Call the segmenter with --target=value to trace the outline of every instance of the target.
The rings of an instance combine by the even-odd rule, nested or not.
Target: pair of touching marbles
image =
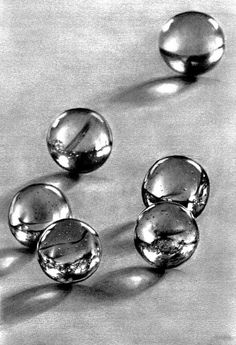
[[[208,177],[204,169],[196,162],[189,158],[182,156],[170,156],[158,160],[148,171],[144,179],[142,187],[142,195],[144,204],[147,208],[142,212],[138,218],[135,229],[135,245],[138,252],[147,262],[156,267],[161,269],[176,267],[188,260],[194,252],[198,244],[199,238],[199,230],[195,218],[199,216],[206,206],[209,195],[210,186]]]
[[[65,195],[57,187],[44,183],[40,183],[27,186],[18,192],[13,198],[10,206],[8,219],[11,232],[20,243],[30,248],[37,248],[38,260],[43,271],[51,278],[62,283],[69,283],[81,281],[87,278],[96,271],[100,263],[102,252],[101,244],[97,232],[89,225],[83,221],[72,218],[71,208]],[[47,136],[47,143],[50,154],[57,164],[73,174],[87,173],[95,170],[102,166],[108,158],[112,149],[112,135],[110,127],[104,118],[93,110],[79,108],[68,110],[56,118],[50,126]]]

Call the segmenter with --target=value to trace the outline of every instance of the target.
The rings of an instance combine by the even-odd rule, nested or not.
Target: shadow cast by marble
[[[144,105],[148,104],[153,103],[162,99],[176,95],[183,92],[193,85],[197,80],[196,78],[189,78],[181,76],[174,76],[172,77],[166,77],[150,80],[137,85],[131,86],[131,87],[121,91],[111,97],[110,102],[113,103],[121,103],[137,105]]]
[[[36,286],[19,292],[15,294],[12,294],[4,298],[2,304],[2,317],[3,323],[10,324],[15,324],[21,322],[46,311],[52,308],[61,303],[67,296],[71,290],[71,286],[69,285],[64,286],[56,284],[45,284],[47,285]]]
[[[2,277],[18,271],[23,268],[26,264],[32,260],[34,256],[32,251],[26,248],[16,248],[12,247],[14,248],[5,248],[0,250],[0,277]]]

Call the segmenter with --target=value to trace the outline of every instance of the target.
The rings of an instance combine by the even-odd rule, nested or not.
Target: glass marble
[[[101,244],[98,235],[95,230],[85,223],[79,220],[73,219],[63,219],[51,224],[42,235],[38,243],[37,251],[39,264],[46,275],[57,282],[64,283],[73,283],[85,280],[95,272],[100,264],[101,256]]]
[[[9,210],[8,221],[11,232],[20,243],[28,247],[35,247],[40,236],[49,224],[55,221],[63,218],[67,218],[71,216],[71,210],[68,201],[60,190],[54,186],[47,184],[39,183],[41,184],[33,184],[26,187],[19,191],[13,198]]]
[[[138,218],[135,230],[135,246],[140,255],[149,263],[154,266],[161,269],[172,268],[179,266],[190,258],[194,252],[198,244],[199,238],[199,231],[195,220],[190,211],[179,204],[168,202],[161,202],[155,205],[152,205],[143,211]]]
[[[191,159],[183,156],[170,156],[158,160],[148,171],[144,179],[142,187],[142,195],[143,201],[146,207],[159,202],[163,200],[176,202],[181,204],[193,213],[194,217],[198,217],[206,206],[209,195],[210,187],[209,180],[206,172],[198,163]]]
[[[110,127],[104,118],[99,114],[92,110],[80,108],[72,109],[66,111],[54,120],[49,129],[47,136],[47,143],[50,154],[56,163],[61,167],[69,171],[79,173],[87,173],[97,169],[103,165],[110,155],[112,148],[112,135]]]
[[[213,68],[220,60],[224,54],[225,46],[225,40],[223,32],[216,20],[207,14],[198,12],[191,11],[189,12],[181,13],[173,17],[166,23],[162,27],[159,38],[159,48],[161,55],[168,66],[175,71],[183,74],[195,76],[206,72]]]

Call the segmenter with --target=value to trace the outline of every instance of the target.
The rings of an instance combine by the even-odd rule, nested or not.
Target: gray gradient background
[[[0,0],[0,110],[1,132],[0,225],[1,229],[0,256],[1,323],[0,328],[0,345],[118,344],[199,345],[236,345],[236,286],[235,181],[236,31],[236,1],[182,1],[120,0],[14,1]],[[205,211],[198,219],[201,239],[197,250],[191,260],[161,278],[154,274],[136,252],[133,245],[133,231],[135,219],[143,208],[140,191],[142,180],[148,168],[159,158],[172,154],[184,154],[200,162],[208,173],[211,183],[211,195]],[[40,181],[53,183],[64,191],[71,203],[74,216],[87,222],[99,232],[103,245],[104,253],[101,267],[90,279],[67,290],[62,290],[42,273],[35,257],[23,249],[12,237],[7,224],[7,211],[10,200],[16,191],[27,184]],[[193,84],[185,84],[163,63],[158,51],[158,35],[161,25],[173,15],[186,10],[199,10],[212,15],[221,23],[227,38],[226,54],[218,66]],[[63,110],[75,107],[88,107],[102,113],[110,124],[114,137],[113,154],[102,168],[77,180],[70,179],[52,160],[47,151],[45,137],[50,122]],[[175,83],[173,94],[162,92]]]

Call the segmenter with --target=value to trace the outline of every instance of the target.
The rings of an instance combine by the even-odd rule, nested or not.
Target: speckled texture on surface
[[[235,29],[236,1],[183,1],[103,0],[91,1],[27,0],[11,1],[1,0],[0,5],[0,119],[1,137],[0,222],[1,232],[0,255],[0,278],[1,312],[0,345],[62,345],[66,344],[101,345],[153,345],[236,345],[236,281],[235,184],[236,34]],[[211,194],[205,211],[197,220],[201,239],[194,256],[178,269],[171,270],[164,276],[157,276],[136,252],[133,243],[133,232],[136,218],[143,208],[140,188],[146,171],[159,158],[173,154],[189,156],[204,166],[211,180]],[[87,222],[98,231],[103,247],[103,259],[98,270],[89,280],[65,290],[58,287],[42,273],[35,257],[15,242],[7,225],[8,205],[13,195],[25,185],[36,182],[50,182],[61,188],[68,198],[75,217]],[[174,14],[189,10],[196,10],[209,13],[221,24],[226,36],[226,54],[216,68],[193,83],[180,78],[165,65],[158,52],[158,37],[161,26]],[[62,111],[77,107],[91,108],[102,114],[111,126],[114,139],[113,151],[107,162],[95,172],[74,179],[55,165],[48,152],[45,140],[49,124]]]

